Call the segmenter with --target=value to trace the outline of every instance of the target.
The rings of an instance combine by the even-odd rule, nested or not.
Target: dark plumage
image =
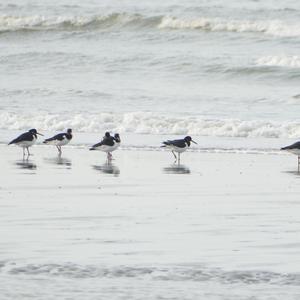
[[[300,142],[297,142],[293,144],[285,147],[281,148],[281,150],[284,150],[289,152],[298,156],[298,173],[300,170]]]
[[[30,129],[29,131],[22,134],[10,142],[8,145],[15,144],[23,148],[23,155],[25,155],[25,147],[27,150],[28,155],[30,155],[29,148],[30,147],[35,144],[35,143],[37,139],[37,135],[43,135],[39,133],[38,133],[36,129]]]
[[[175,162],[180,162],[180,153],[184,152],[189,146],[190,148],[191,142],[192,142],[196,144],[198,143],[194,142],[190,136],[186,136],[184,139],[172,140],[168,140],[161,143],[164,144],[160,147],[165,147],[170,148],[175,158]],[[178,158],[175,153],[176,151],[178,154]]]
[[[43,143],[46,143],[52,141],[63,141],[65,139],[70,140],[72,139],[72,135],[70,134],[65,133],[61,133],[59,134],[58,134],[50,138],[46,139],[45,139]]]
[[[120,136],[117,132],[114,136],[114,140],[118,143],[122,142],[121,141]]]
[[[61,153],[62,153],[61,147],[69,143],[71,140],[73,136],[72,135],[72,129],[68,129],[66,133],[60,133],[50,138],[46,139],[45,139],[43,143],[48,144],[52,144],[56,146],[60,154]]]
[[[110,160],[112,159],[112,155],[111,153],[119,147],[121,141],[120,138],[119,134],[116,133],[114,136],[111,136],[109,132],[106,132],[104,138],[98,143],[94,145],[89,149],[92,150],[99,150],[107,153],[107,157],[109,161]]]
[[[300,151],[300,142],[297,142],[293,144],[285,147],[281,148],[281,150],[286,150],[299,149]]]
[[[174,146],[180,148],[185,148],[186,146],[190,146],[190,141],[185,141],[184,139],[180,139],[178,140],[168,140],[163,142],[164,145],[167,146]]]
[[[29,131],[22,134],[10,142],[8,145],[21,143],[22,142],[27,141],[29,142],[34,140],[34,138],[37,138],[37,131],[34,129],[33,129],[29,130]]]
[[[115,137],[109,136],[111,137],[106,137],[100,142],[94,145],[89,149],[91,150],[95,150],[95,148],[103,146],[113,146],[115,141],[114,138]]]

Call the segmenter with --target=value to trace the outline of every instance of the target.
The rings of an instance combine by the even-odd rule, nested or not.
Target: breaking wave
[[[191,19],[184,19],[173,17],[163,17],[161,23],[159,24],[159,28],[184,29],[195,29],[209,31],[216,31],[239,32],[255,32],[262,33],[275,36],[290,37],[300,36],[300,24],[290,25],[277,20],[261,21],[235,20],[230,21],[226,20],[218,19],[203,18]]]
[[[87,265],[81,265],[70,263],[64,264],[30,264],[21,266],[6,264],[0,270],[1,273],[6,273],[12,275],[48,276],[58,276],[70,278],[136,278],[152,280],[173,281],[192,281],[205,282],[209,281],[218,282],[224,284],[257,284],[261,283],[273,285],[289,285],[300,286],[300,274],[296,273],[280,273],[265,271],[227,271],[220,269],[211,269],[199,266],[166,266],[160,267],[136,266],[121,266],[107,267]]]
[[[182,117],[178,116],[174,117],[166,116],[151,112],[134,112],[119,114],[112,113],[84,114],[64,115],[43,113],[31,115],[21,115],[16,113],[2,112],[0,115],[0,129],[5,130],[26,130],[30,128],[35,128],[46,131],[57,131],[64,130],[69,127],[78,132],[86,132],[95,133],[107,130],[123,133],[156,134],[187,134],[203,136],[230,137],[253,137],[276,138],[296,138],[300,136],[300,122],[284,122],[286,123],[257,120],[252,120],[248,121],[236,119],[209,119],[201,117]]]
[[[231,20],[215,18],[207,18],[203,17],[195,18],[184,18],[172,16],[145,16],[140,14],[120,13],[113,13],[106,15],[76,16],[44,16],[40,15],[30,16],[0,15],[0,32],[28,30],[89,30],[116,26],[121,28],[125,26],[130,25],[140,28],[147,28],[191,30],[198,30],[216,32],[252,32],[261,33],[274,36],[283,37],[295,37],[300,36],[300,23],[289,24],[279,20]]]
[[[105,15],[81,16],[70,16],[48,17],[39,15],[31,16],[11,16],[5,15],[0,16],[0,32],[12,31],[31,30],[77,30],[104,28],[113,26],[129,24],[134,23],[139,23],[140,25],[144,22],[151,22],[151,18],[143,18],[143,16],[136,14],[116,13]]]
[[[300,56],[295,56],[266,56],[261,58],[256,61],[256,64],[260,66],[268,66],[285,67],[296,68],[300,68]]]

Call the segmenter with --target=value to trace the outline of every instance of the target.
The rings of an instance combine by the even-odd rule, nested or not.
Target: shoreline
[[[58,158],[55,147],[33,147],[34,156],[23,162],[20,148],[0,146],[0,160],[3,175],[0,186],[0,226],[4,243],[0,248],[0,278],[4,285],[0,291],[12,296],[11,284],[18,285],[29,292],[41,280],[46,280],[48,288],[42,294],[51,298],[53,290],[58,290],[57,280],[67,280],[71,290],[66,293],[70,299],[81,299],[79,295],[71,289],[89,289],[87,299],[94,299],[92,293],[104,295],[106,290],[118,286],[118,300],[125,296],[128,285],[135,286],[132,291],[145,289],[147,285],[158,285],[157,292],[162,293],[161,287],[167,282],[169,289],[174,289],[183,280],[183,294],[188,294],[188,287],[201,284],[201,295],[212,291],[210,287],[216,285],[231,299],[234,295],[228,289],[229,284],[233,284],[249,298],[254,293],[259,300],[261,287],[270,298],[281,299],[278,295],[284,283],[286,293],[293,293],[299,285],[298,272],[300,244],[296,242],[300,232],[299,211],[300,177],[296,170],[296,161],[284,155],[276,155],[186,152],[182,156],[182,165],[174,165],[172,156],[169,152],[117,150],[114,154],[115,159],[111,165],[107,165],[104,153],[77,148],[65,147],[62,157]],[[280,283],[275,288],[271,281]],[[21,282],[21,278],[26,278],[26,284]],[[223,299],[216,294],[214,299]],[[258,284],[253,287],[253,280]]]
[[[294,143],[297,139],[279,138],[254,138],[232,137],[213,137],[192,135],[193,138],[199,145],[193,145],[186,151],[191,152],[226,152],[249,153],[253,152],[258,153],[285,153],[280,151],[281,147]],[[121,149],[130,150],[163,150],[160,148],[162,141],[170,139],[178,139],[183,138],[184,135],[171,135],[158,134],[154,135],[144,134],[123,133],[121,136]],[[88,148],[102,139],[103,134],[93,133],[75,132],[71,143],[62,148]],[[10,131],[0,130],[0,147],[6,145],[15,137],[19,135],[23,131]],[[48,147],[42,143],[43,139],[52,136],[58,132],[53,132],[43,131],[44,137],[39,137],[35,146]]]

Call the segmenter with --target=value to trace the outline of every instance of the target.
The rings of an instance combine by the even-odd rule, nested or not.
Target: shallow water
[[[296,171],[296,162],[291,156],[271,154],[213,153],[186,152],[182,156],[182,165],[172,164],[172,154],[166,151],[120,150],[114,154],[115,158],[112,164],[105,163],[105,154],[80,148],[65,148],[62,158],[56,159],[55,148],[38,146],[31,149],[35,156],[20,162],[20,149],[1,146],[1,166],[6,175],[1,181],[0,188],[1,221],[0,274],[1,282],[0,293],[4,299],[97,299],[102,298],[121,299],[296,299],[300,296],[299,251],[300,244],[297,240],[300,229],[298,217],[299,195],[299,175]]]

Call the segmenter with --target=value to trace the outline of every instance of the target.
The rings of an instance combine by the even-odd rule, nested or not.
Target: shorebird
[[[300,142],[297,142],[293,144],[285,147],[281,148],[281,150],[285,150],[289,152],[298,156],[298,173],[300,170]]]
[[[194,142],[190,136],[186,136],[184,139],[172,140],[170,140],[164,141],[162,146],[160,147],[165,147],[170,148],[175,158],[175,162],[180,162],[180,155],[181,153],[186,151],[188,147],[190,147],[191,142],[197,144],[195,141]],[[178,158],[175,153],[175,152],[178,153]]]
[[[39,135],[43,136],[42,134],[38,133],[36,129],[30,129],[29,131],[22,134],[15,139],[11,141],[8,145],[15,144],[23,148],[23,156],[25,156],[25,147],[27,150],[28,156],[30,156],[29,147],[30,147],[35,144],[37,139],[37,135]]]
[[[107,158],[108,160],[112,160],[112,156],[111,152],[115,151],[120,145],[120,141],[121,142],[119,134],[117,133],[113,136],[111,136],[109,132],[106,132],[104,137],[101,142],[98,143],[94,145],[89,149],[92,150],[99,150],[107,153]]]
[[[44,140],[43,143],[53,145],[55,145],[58,150],[59,154],[63,153],[62,152],[61,147],[69,143],[71,140],[73,136],[72,135],[72,129],[67,129],[67,132],[65,133],[60,133],[50,138]]]

